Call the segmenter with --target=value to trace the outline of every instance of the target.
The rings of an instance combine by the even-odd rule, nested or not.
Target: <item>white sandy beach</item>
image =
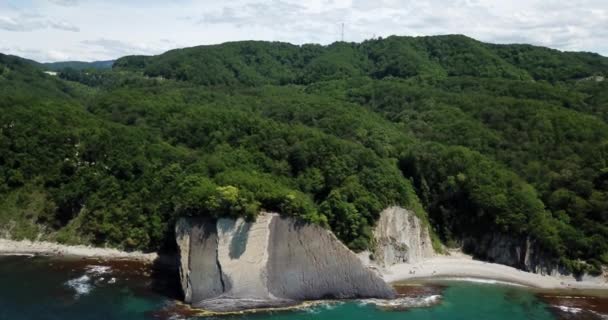
[[[448,256],[436,256],[418,263],[408,264],[397,264],[381,271],[383,277],[386,281],[391,283],[410,280],[435,279],[457,279],[473,281],[488,280],[511,283],[543,289],[603,289],[608,290],[608,279],[604,277],[593,277],[585,276],[581,282],[570,276],[553,276],[530,273],[518,269],[503,265],[474,260],[470,256],[460,253],[453,253]]]
[[[48,242],[40,241],[33,242],[28,240],[16,241],[12,240],[0,239],[0,255],[43,255],[64,256],[87,257],[94,258],[117,259],[134,260],[151,262],[158,258],[157,253],[126,252],[115,249],[86,246],[81,245],[77,246],[71,246]]]

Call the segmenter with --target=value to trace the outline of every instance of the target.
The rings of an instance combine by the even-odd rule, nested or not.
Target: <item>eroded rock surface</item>
[[[557,264],[554,258],[549,255],[537,244],[529,238],[520,238],[501,233],[495,233],[486,235],[479,238],[467,238],[463,240],[463,248],[464,252],[471,254],[478,259],[510,266],[530,272],[553,276],[566,275],[571,275],[565,269]]]
[[[185,301],[193,306],[215,311],[232,311],[255,308],[286,306],[302,301],[329,298],[394,298],[394,290],[377,275],[362,264],[357,257],[330,232],[318,226],[300,222],[295,219],[282,217],[276,214],[262,213],[255,222],[248,222],[241,219],[221,219],[217,220],[188,218],[178,220],[176,227],[176,238],[180,254],[180,272]]]
[[[433,256],[434,252],[428,228],[414,213],[406,209],[397,206],[388,208],[381,212],[380,217],[374,230],[374,235],[375,243],[372,254],[374,259],[373,263],[381,267],[388,267],[395,264],[402,263],[415,263]]]
[[[296,300],[304,300],[330,298],[337,298],[342,299],[360,297],[370,297],[389,298],[393,296],[393,290],[374,273],[362,265],[358,258],[331,233],[315,225],[299,223],[293,219],[278,217],[273,218],[271,229],[271,235],[270,258],[268,266],[268,281],[270,292],[276,296]]]

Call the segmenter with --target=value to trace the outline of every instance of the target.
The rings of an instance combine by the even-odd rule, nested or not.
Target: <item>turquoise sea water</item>
[[[148,269],[136,264],[120,263],[109,264],[101,261],[80,260],[68,261],[45,258],[15,257],[0,257],[0,320],[64,320],[87,319],[96,320],[179,319],[194,318],[176,304],[176,290],[173,277],[162,274],[151,274]],[[427,294],[411,295],[404,300],[416,304],[437,299],[437,303],[427,307],[414,307],[403,310],[387,310],[372,303],[357,301],[325,304],[300,310],[230,316],[211,317],[217,319],[244,320],[248,319],[291,320],[360,319],[388,320],[445,319],[503,319],[507,320],[530,319],[542,320],[557,319],[606,319],[605,316],[578,308],[554,305],[546,302],[533,293],[518,287],[458,282],[444,283],[439,291]]]
[[[266,319],[281,320],[304,319],[316,320],[327,319],[351,319],[355,320],[362,319],[394,320],[401,319],[407,320],[438,319],[494,319],[498,320],[525,319],[536,319],[540,320],[555,319],[545,305],[528,292],[511,288],[465,283],[454,283],[444,290],[442,301],[435,306],[412,308],[406,311],[386,311],[372,305],[362,305],[356,302],[342,304],[331,307],[320,307],[316,309],[304,311],[278,314],[271,317],[264,315],[253,317],[239,317],[233,319]]]

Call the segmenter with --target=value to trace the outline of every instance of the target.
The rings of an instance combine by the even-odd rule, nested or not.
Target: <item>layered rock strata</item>
[[[293,218],[284,217],[270,213],[261,213],[255,222],[248,222],[242,219],[220,219],[216,221],[209,219],[183,218],[176,223],[176,237],[180,255],[180,272],[185,301],[196,307],[214,311],[233,311],[255,308],[287,306],[306,300],[364,298],[391,298],[395,296],[394,290],[372,271],[363,265],[354,253],[346,247],[329,231],[319,226],[301,222]]]
[[[402,263],[416,263],[433,256],[434,252],[428,227],[412,212],[406,209],[397,206],[388,208],[381,212],[380,217],[374,230],[374,235],[375,243],[372,254],[375,264],[381,267],[388,267],[395,264]]]

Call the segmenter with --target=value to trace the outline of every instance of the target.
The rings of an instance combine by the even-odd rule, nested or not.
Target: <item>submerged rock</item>
[[[193,306],[213,311],[232,311],[255,308],[277,307],[295,304],[301,301],[330,298],[391,298],[395,296],[394,290],[373,272],[364,266],[355,255],[330,232],[318,226],[269,213],[261,213],[255,222],[248,222],[242,219],[221,219],[217,220],[189,218],[180,219],[176,226],[176,237],[180,254],[180,273],[185,301]]]

